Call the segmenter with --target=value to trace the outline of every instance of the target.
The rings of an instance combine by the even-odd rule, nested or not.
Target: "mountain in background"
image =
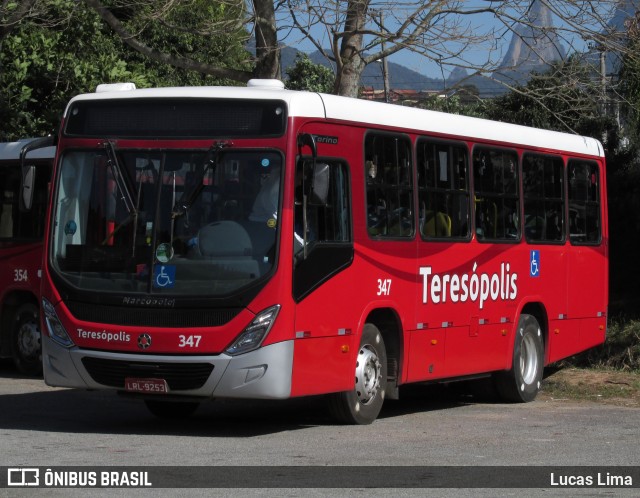
[[[389,82],[390,88],[397,89],[410,90],[443,91],[446,87],[446,80],[430,78],[399,64],[388,61],[389,75]],[[378,63],[374,63],[366,66],[361,78],[361,83],[363,86],[372,87],[379,90],[384,88],[382,69],[382,64]],[[286,70],[290,67],[294,65],[296,56],[299,51],[291,47],[285,46],[281,49],[281,61],[283,78],[286,78]],[[319,51],[308,54],[313,63],[334,69],[329,62]]]
[[[436,91],[445,91],[464,86],[475,86],[482,98],[497,96],[506,92],[507,88],[503,83],[511,85],[526,84],[532,71],[543,72],[554,62],[562,60],[566,57],[566,51],[553,27],[552,12],[546,4],[538,0],[533,0],[523,22],[513,31],[508,49],[498,69],[489,77],[478,75],[469,75],[467,71],[461,68],[455,68],[446,79],[429,77],[396,63],[388,61],[390,88],[395,90]],[[620,0],[606,32],[610,36],[624,37],[627,31],[626,24],[636,13],[640,5],[640,0]],[[367,66],[362,74],[361,85],[379,90],[383,89],[382,64],[374,63]],[[286,69],[293,65],[298,51],[291,47],[284,46],[281,53],[282,73],[286,80]],[[618,71],[620,59],[617,54],[606,53],[607,75]],[[316,51],[308,55],[313,62],[334,69],[320,52]],[[595,53],[586,55],[595,65],[599,54]]]
[[[508,50],[498,70],[489,78],[479,75],[469,75],[463,68],[455,68],[446,79],[430,78],[396,63],[388,62],[389,72],[390,88],[398,90],[433,91],[445,91],[456,87],[475,86],[478,90],[481,97],[491,97],[503,94],[508,90],[500,81],[512,84],[525,84],[531,71],[544,71],[552,62],[563,59],[566,54],[557,34],[547,28],[553,27],[551,12],[546,5],[538,0],[533,0],[526,17],[526,22],[521,24],[514,30]],[[379,90],[383,88],[382,65],[373,63],[366,67],[361,79],[361,85]],[[283,77],[287,68],[293,65],[298,51],[290,47],[284,47],[282,51]],[[330,63],[317,51],[308,55],[314,63],[331,67]]]
[[[618,2],[616,10],[605,31],[606,36],[617,38],[617,43],[624,44],[626,39],[627,31],[627,24],[629,20],[634,18],[640,7],[640,0],[622,0]],[[614,52],[607,52],[606,57],[606,71],[607,75],[616,74],[620,71],[620,55]]]
[[[496,74],[515,73],[520,77],[525,76],[533,70],[538,71],[547,67],[554,62],[565,59],[566,53],[557,33],[553,29],[552,14],[548,6],[539,0],[534,0],[531,5],[525,17],[525,21],[517,26],[513,33],[508,50]]]

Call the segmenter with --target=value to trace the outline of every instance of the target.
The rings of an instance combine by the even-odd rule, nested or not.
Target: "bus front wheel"
[[[342,423],[364,425],[372,423],[377,417],[383,405],[387,380],[387,361],[384,341],[378,328],[372,324],[365,324],[355,365],[355,382],[354,389],[345,392],[335,393],[329,396],[329,408],[333,416]]]
[[[522,314],[519,320],[514,345],[512,367],[509,371],[497,373],[495,379],[497,389],[502,399],[513,402],[529,402],[535,398],[540,388],[543,375],[544,361],[544,347],[541,327],[534,315]]]

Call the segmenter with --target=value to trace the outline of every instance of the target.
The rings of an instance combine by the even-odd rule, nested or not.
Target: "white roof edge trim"
[[[593,138],[488,120],[407,107],[332,95],[259,86],[255,87],[189,87],[138,89],[134,91],[114,91],[79,95],[71,99],[65,111],[66,116],[70,105],[75,101],[90,100],[140,98],[206,98],[282,100],[288,105],[288,117],[323,118],[357,124],[388,127],[411,133],[440,134],[456,139],[484,142],[498,142],[520,147],[600,157],[604,157],[604,150],[599,141]]]
[[[594,138],[489,120],[376,102],[322,94],[321,96],[325,104],[327,118],[396,128],[419,133],[436,133],[473,141],[481,141],[500,142],[516,146],[604,157],[604,150],[600,142]]]

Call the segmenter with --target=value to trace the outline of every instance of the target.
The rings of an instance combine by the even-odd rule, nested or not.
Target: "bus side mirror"
[[[22,211],[30,211],[32,207],[36,174],[36,165],[30,165],[28,166],[22,166],[22,172],[21,199],[20,206]]]
[[[308,194],[309,200],[309,204],[324,206],[328,203],[328,197],[330,181],[330,166],[326,163],[314,163],[312,167],[312,172],[310,184],[310,191]]]
[[[56,138],[52,135],[40,138],[31,141],[22,147],[20,154],[20,163],[22,171],[22,176],[20,202],[20,209],[24,211],[30,211],[32,207],[35,183],[36,165],[26,165],[26,155],[31,151],[56,145]]]

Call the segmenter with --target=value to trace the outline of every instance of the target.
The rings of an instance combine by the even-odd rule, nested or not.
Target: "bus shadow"
[[[320,396],[273,401],[269,400],[216,400],[203,402],[186,424],[184,420],[164,420],[156,418],[147,409],[142,400],[119,396],[111,391],[93,391],[48,388],[43,385],[41,391],[0,394],[0,430],[16,430],[100,434],[154,435],[246,438],[320,426],[338,425],[330,415],[326,407],[325,398]],[[416,387],[403,392],[401,400],[386,402],[379,418],[383,419],[403,416],[412,413],[451,409],[468,404],[468,400],[452,397],[431,388]]]
[[[53,432],[185,436],[220,437],[253,437],[326,424],[326,420],[314,410],[314,403],[307,399],[303,404],[301,400],[269,401],[219,400],[203,402],[194,415],[185,420],[165,420],[156,418],[146,408],[142,400],[121,397],[112,392],[92,391],[69,389],[58,389],[48,391],[0,395],[0,430],[6,429]]]
[[[0,360],[0,377],[6,393],[0,393],[0,429],[9,429],[54,432],[218,437],[251,437],[320,426],[340,425],[329,414],[325,397],[317,396],[284,400],[222,400],[204,401],[186,424],[183,420],[160,420],[149,412],[142,400],[120,396],[111,391],[92,391],[46,387],[42,378],[19,374],[10,360]],[[378,418],[387,419],[422,412],[453,409],[485,400],[462,390],[439,384],[402,386],[400,400],[387,400]]]
[[[459,383],[446,384],[413,384],[400,387],[400,399],[386,401],[379,418],[388,418],[426,412],[454,409],[479,403],[493,403],[497,401],[491,392],[485,392],[484,386],[480,383]]]

